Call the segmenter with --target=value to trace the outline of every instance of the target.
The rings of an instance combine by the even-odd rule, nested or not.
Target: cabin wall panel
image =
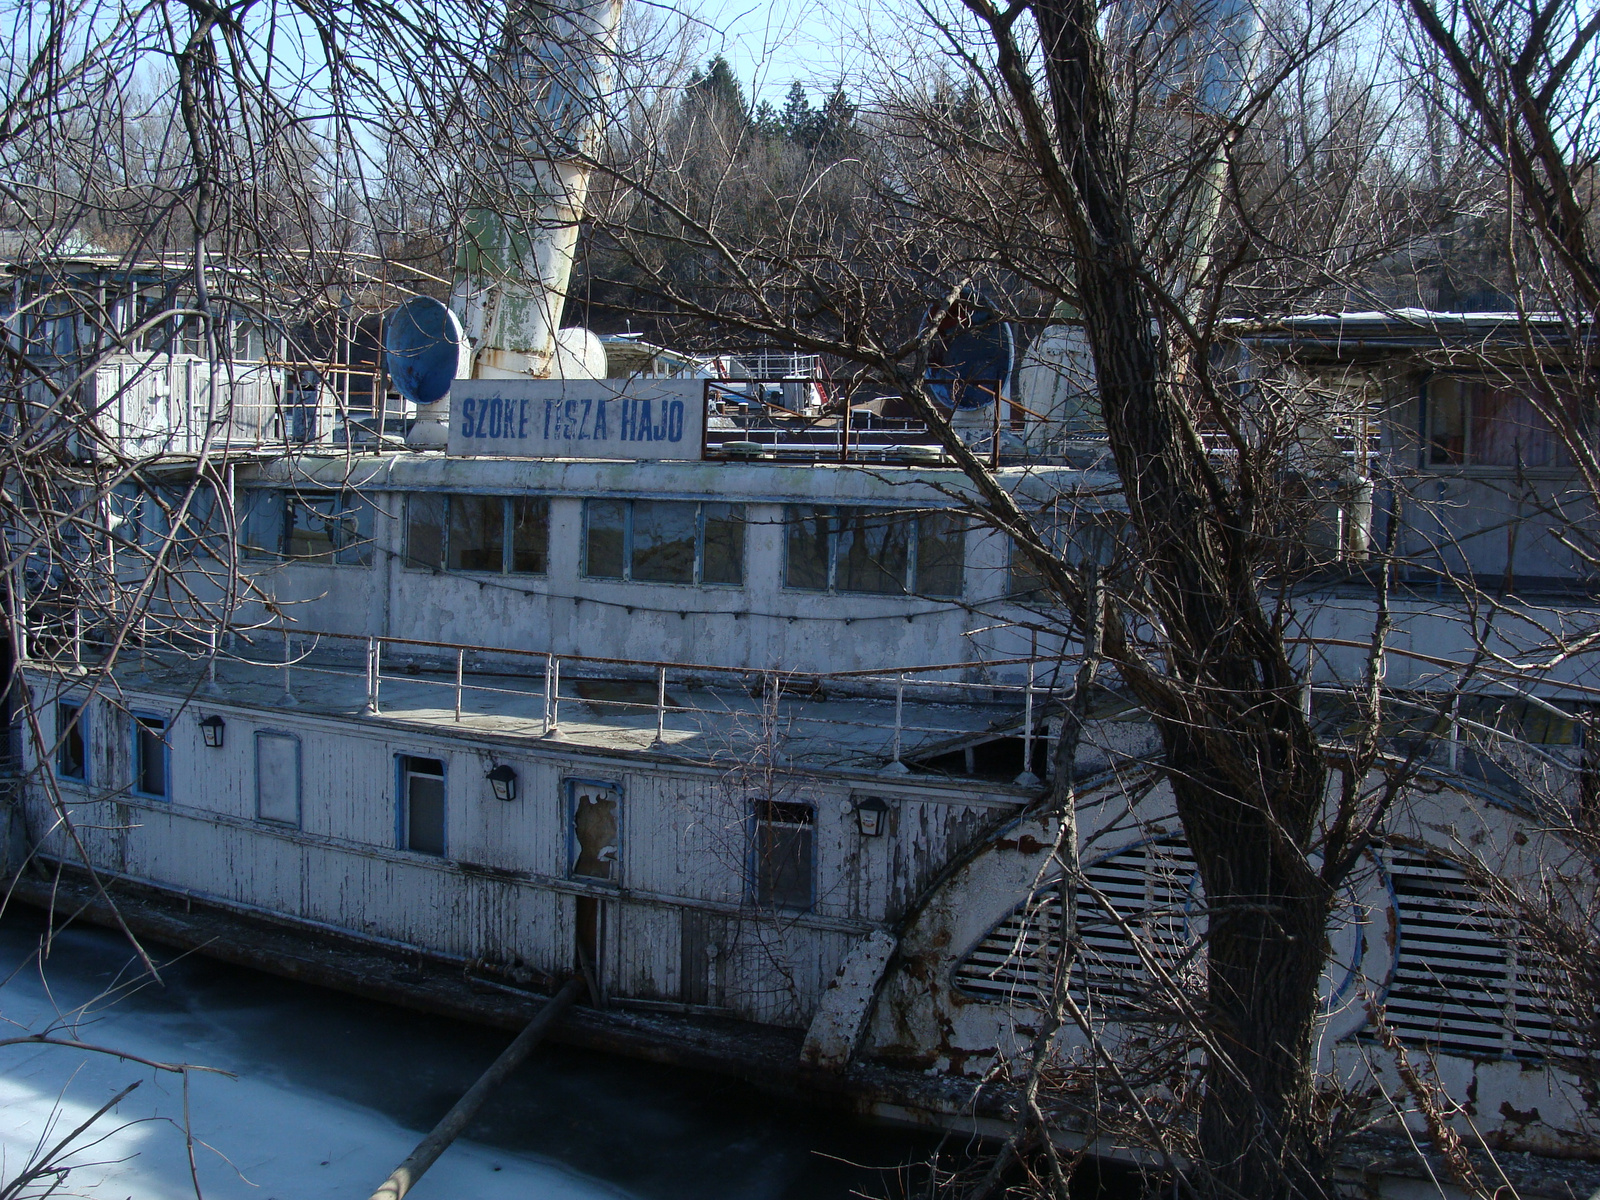
[[[314,729],[302,733],[302,828],[309,833],[389,848],[396,846],[397,785],[394,750],[383,736],[362,736],[359,730],[332,732]]]
[[[680,997],[680,940],[681,918],[677,909],[661,906],[637,904],[620,901],[611,906],[615,935],[609,939],[612,959],[608,992],[627,997],[677,1001]]]
[[[572,971],[572,933],[563,923],[561,894],[523,885],[504,885],[502,903],[507,909],[513,930],[501,950],[505,956],[517,960],[532,969],[553,977],[564,978]]]
[[[455,771],[448,783],[447,807],[450,821],[449,854],[452,859],[498,869],[554,875],[564,871],[563,801],[559,765],[519,757],[514,753],[486,750],[454,754]],[[509,765],[518,773],[517,798],[509,803],[495,799],[485,777],[492,766],[501,763]]]
[[[811,1019],[823,985],[833,977],[855,939],[850,935],[808,928],[781,916],[774,918],[753,916],[728,923],[728,945],[721,949],[720,1002],[747,1020],[803,1028]]]
[[[890,876],[885,919],[897,915],[916,899],[931,880],[950,860],[951,856],[969,844],[995,816],[990,810],[957,803],[906,801],[892,819],[891,828],[897,838]]]
[[[673,851],[674,860],[669,864],[657,853],[650,871],[664,883],[661,891],[686,898],[720,904],[741,904],[745,897],[749,857],[748,810],[744,792],[734,780],[688,776],[672,781],[663,778],[659,818],[671,830],[671,840],[659,844]]]

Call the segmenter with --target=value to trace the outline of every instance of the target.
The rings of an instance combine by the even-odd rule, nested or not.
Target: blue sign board
[[[459,456],[697,460],[702,457],[705,411],[703,379],[528,380],[457,380],[452,388],[448,454]]]

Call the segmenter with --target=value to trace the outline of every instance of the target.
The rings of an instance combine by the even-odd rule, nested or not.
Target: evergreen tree
[[[706,111],[741,124],[750,122],[750,114],[742,87],[734,74],[731,66],[723,56],[719,54],[709,61],[704,74],[697,68],[692,74],[686,89],[686,102],[700,106]]]
[[[783,135],[792,141],[802,144],[806,144],[815,115],[810,105],[805,90],[799,81],[793,81],[789,90],[780,116]]]
[[[763,137],[770,139],[780,138],[784,135],[783,117],[767,100],[763,100],[755,106],[752,122],[757,133]]]
[[[835,158],[850,152],[856,140],[855,118],[857,110],[840,84],[829,96],[816,116],[816,135],[815,150],[820,154]]]

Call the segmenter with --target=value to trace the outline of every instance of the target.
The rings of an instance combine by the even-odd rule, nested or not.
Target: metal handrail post
[[[903,714],[903,706],[905,682],[905,675],[902,671],[897,677],[895,704],[895,716],[893,734],[893,751],[891,760],[884,768],[885,773],[896,774],[906,774],[910,771],[901,760],[902,748]]]
[[[222,692],[217,679],[216,662],[219,649],[219,641],[218,632],[214,626],[207,630],[208,640],[207,681],[204,689],[210,694],[216,695]]]
[[[293,650],[291,636],[288,629],[282,629],[283,642],[283,658],[282,673],[283,691],[278,702],[283,705],[296,705],[298,702],[292,691],[292,664]]]
[[[376,637],[369,637],[367,641],[368,657],[367,665],[368,677],[368,689],[367,712],[371,715],[380,715],[381,651],[381,644]]]
[[[551,727],[551,681],[553,666],[552,660],[553,656],[547,653],[545,659],[543,707],[542,719],[543,723],[542,734],[548,734]]]
[[[464,651],[458,649],[455,674],[455,689],[454,720],[459,723],[462,718]]]
[[[1014,781],[1015,785],[1023,787],[1037,787],[1041,782],[1031,769],[1031,759],[1033,735],[1033,727],[1035,663],[1030,660],[1027,667],[1027,675],[1024,694],[1023,742],[1024,746],[1023,769]]]
[[[559,718],[560,658],[551,654],[548,659],[549,665],[547,672],[547,694],[549,702],[549,717],[546,730],[546,736],[558,739],[562,737]]]
[[[81,676],[87,673],[83,663],[83,631],[82,608],[75,606],[73,616],[74,625],[73,642],[73,663],[69,673],[74,676]],[[214,687],[214,675],[212,681]]]
[[[664,743],[664,723],[666,692],[666,667],[658,667],[657,706],[655,744],[660,745]]]

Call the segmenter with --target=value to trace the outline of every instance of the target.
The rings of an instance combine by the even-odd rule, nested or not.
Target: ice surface
[[[254,1070],[236,1032],[185,1013],[164,1014],[136,1005],[66,1012],[78,1039],[155,1060],[244,1070],[235,1078],[196,1072],[189,1076],[195,1164],[205,1200],[365,1199],[414,1146],[420,1135],[371,1109],[306,1090]],[[58,1141],[131,1081],[142,1085],[93,1128],[102,1138],[69,1161],[78,1164],[62,1194],[133,1200],[173,1200],[195,1196],[183,1127],[184,1102],[182,1077],[103,1055],[56,1046],[0,1047],[0,1180],[10,1180],[39,1144]],[[419,1200],[591,1200],[631,1194],[546,1161],[461,1140],[451,1147],[410,1193]],[[56,1027],[62,1036],[60,1011],[87,999],[78,994],[58,995],[37,970],[21,972],[0,988],[0,1038]]]

